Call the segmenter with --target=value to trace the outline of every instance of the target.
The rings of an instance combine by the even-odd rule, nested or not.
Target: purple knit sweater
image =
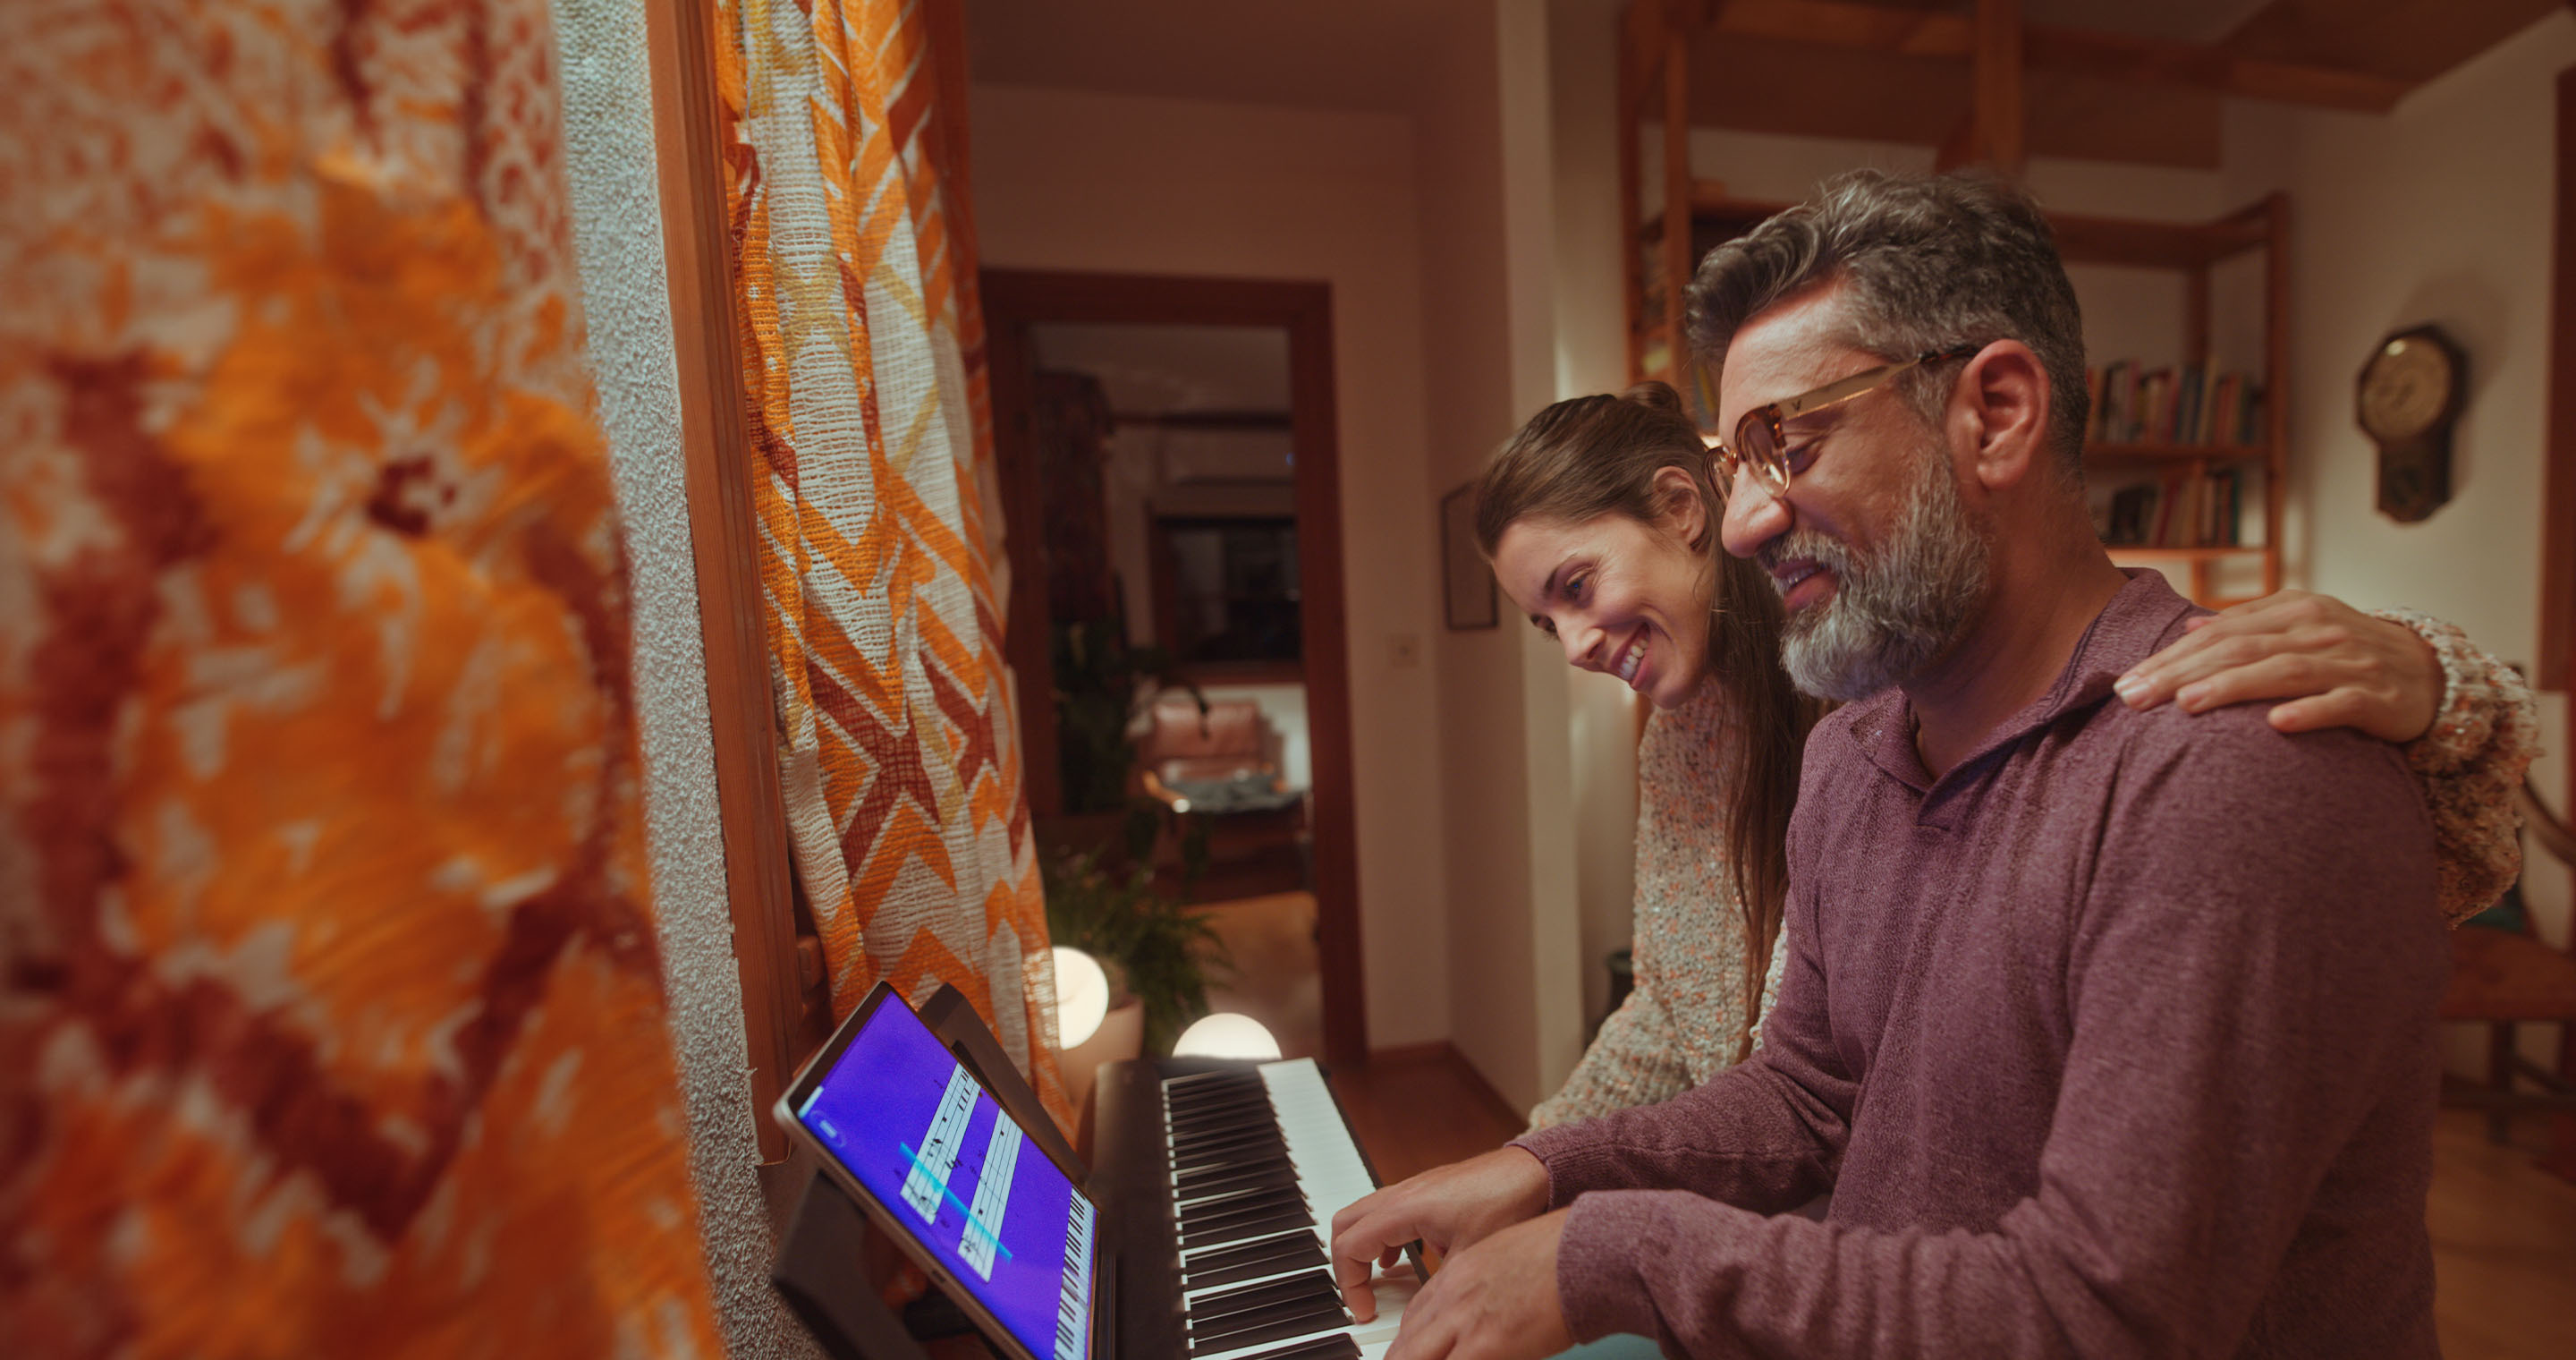
[[[1838,711],[1812,736],[1791,837],[1791,960],[1757,1055],[1671,1102],[1535,1133],[1519,1142],[1547,1165],[1554,1205],[1571,1204],[1557,1284],[1576,1337],[1640,1331],[1689,1356],[2434,1356],[2426,1202],[2437,1075],[2433,1014],[2446,974],[2429,827],[2416,785],[2395,748],[2342,731],[2283,737],[2256,704],[2197,718],[2108,702],[2114,677],[2179,634],[2192,609],[2151,572],[2136,575],[2094,622],[2054,688],[1937,781],[1919,763],[1908,703],[1894,692]],[[1832,1189],[1826,1221],[1775,1215]]]

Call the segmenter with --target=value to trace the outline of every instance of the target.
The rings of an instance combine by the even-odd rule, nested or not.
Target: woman
[[[1571,664],[1619,676],[1657,705],[1641,744],[1635,926],[1636,985],[1559,1092],[1532,1112],[1537,1127],[1670,1098],[1749,1053],[1775,981],[1786,870],[1784,845],[1804,735],[1822,709],[1793,689],[1779,663],[1780,600],[1761,570],[1716,548],[1717,494],[1708,479],[1706,449],[1671,387],[1649,382],[1624,394],[1562,401],[1533,417],[1484,475],[1477,493],[1477,539],[1510,594],[1538,605],[1532,621],[1565,643]],[[2496,899],[2519,866],[2510,799],[2536,747],[2530,699],[2518,676],[2447,625],[2417,614],[2363,615],[2329,598],[2290,591],[2210,618],[2119,683],[2120,697],[2138,709],[2174,701],[2190,712],[2256,699],[2279,699],[2270,721],[2283,732],[2344,725],[2404,743],[2427,788],[2442,851],[2441,910],[2455,922]]]

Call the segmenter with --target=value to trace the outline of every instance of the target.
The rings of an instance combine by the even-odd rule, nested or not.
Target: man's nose
[[[1721,520],[1721,536],[1724,547],[1731,554],[1741,558],[1752,558],[1763,545],[1788,530],[1793,517],[1784,500],[1772,494],[1751,477],[1739,477],[1728,491]]]

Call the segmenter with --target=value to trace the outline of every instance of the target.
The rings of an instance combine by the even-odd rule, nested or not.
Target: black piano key
[[[1275,1133],[1230,1133],[1222,1138],[1181,1138],[1172,1145],[1172,1163],[1177,1167],[1194,1162],[1219,1162],[1227,1157],[1288,1157],[1288,1139]]]
[[[1285,1186],[1294,1187],[1299,1183],[1292,1167],[1256,1167],[1239,1168],[1230,1174],[1196,1181],[1176,1187],[1172,1197],[1177,1201],[1187,1201],[1239,1190]]]
[[[1206,1188],[1254,1174],[1273,1172],[1287,1174],[1293,1181],[1296,1165],[1283,1152],[1253,1151],[1196,1161],[1175,1167],[1171,1182],[1180,1196],[1187,1197],[1209,1193]]]
[[[1165,1103],[1168,1111],[1175,1114],[1237,1106],[1257,1106],[1266,1110],[1272,1105],[1269,1091],[1257,1085],[1247,1089],[1227,1089],[1166,1093]]]
[[[1247,1210],[1293,1207],[1304,1209],[1310,1208],[1301,1192],[1292,1187],[1264,1186],[1186,1203],[1179,1208],[1179,1220],[1185,1228],[1196,1226],[1217,1215]]]
[[[1312,1228],[1312,1222],[1302,1210],[1280,1210],[1235,1224],[1180,1233],[1180,1245],[1184,1250],[1263,1236],[1270,1232],[1300,1227]]]
[[[1214,1087],[1244,1085],[1267,1085],[1256,1070],[1249,1068],[1237,1069],[1222,1069],[1181,1075],[1164,1079],[1162,1084],[1166,1091],[1208,1089]]]
[[[1298,1230],[1239,1244],[1210,1248],[1184,1256],[1181,1267],[1185,1288],[1196,1289],[1221,1286],[1303,1267],[1319,1267],[1328,1263],[1320,1243],[1310,1231]]]
[[[1328,1306],[1296,1308],[1280,1317],[1231,1331],[1214,1332],[1204,1336],[1192,1335],[1189,1352],[1195,1356],[1264,1343],[1352,1325],[1352,1320],[1346,1309],[1336,1301]]]
[[[1172,1160],[1176,1181],[1183,1182],[1212,1179],[1251,1167],[1290,1166],[1294,1164],[1284,1145],[1276,1143],[1254,1143],[1175,1153]]]
[[[1255,1173],[1276,1172],[1294,1175],[1296,1164],[1284,1151],[1255,1148],[1196,1158],[1186,1163],[1175,1163],[1171,1182],[1181,1194],[1205,1193],[1204,1188]]]
[[[1232,1188],[1210,1192],[1193,1187],[1188,1189],[1175,1188],[1174,1203],[1183,1213],[1220,1211],[1274,1198],[1302,1205],[1306,1203],[1302,1187],[1264,1184]]]
[[[1184,1230],[1213,1225],[1225,1219],[1284,1209],[1306,1210],[1310,1208],[1301,1192],[1290,1186],[1264,1185],[1220,1197],[1185,1201],[1178,1206],[1178,1218]]]
[[[1317,1270],[1205,1293],[1185,1304],[1184,1311],[1191,1324],[1204,1330],[1225,1316],[1251,1308],[1296,1299],[1316,1300],[1339,1297],[1329,1273]]]
[[[1283,1215],[1290,1216],[1294,1222],[1312,1226],[1313,1218],[1300,1198],[1286,1202],[1210,1212],[1182,1222],[1179,1227],[1185,1238],[1213,1233],[1227,1232],[1248,1224],[1271,1222]]]
[[[1192,1120],[1176,1120],[1169,1125],[1169,1136],[1175,1146],[1194,1141],[1218,1140],[1235,1137],[1262,1135],[1285,1136],[1276,1123],[1265,1117],[1237,1117],[1228,1115]]]
[[[1245,1357],[1240,1360],[1357,1360],[1361,1353],[1356,1343],[1346,1334],[1335,1334],[1294,1343],[1287,1346]]]
[[[1176,1148],[1262,1138],[1284,1140],[1284,1133],[1277,1125],[1269,1123],[1204,1126],[1168,1130],[1169,1142]]]
[[[1172,1096],[1167,1101],[1168,1109],[1175,1116],[1238,1109],[1256,1109],[1268,1114],[1272,1109],[1272,1099],[1266,1091],[1257,1090],[1214,1093],[1204,1095]]]
[[[1298,1329],[1284,1335],[1298,1335],[1349,1325],[1350,1318],[1337,1296],[1329,1299],[1308,1295],[1245,1308],[1207,1322],[1191,1319],[1186,1329],[1195,1344],[1202,1338],[1224,1349],[1250,1343],[1223,1339],[1280,1322],[1302,1324]]]
[[[1254,1130],[1192,1135],[1174,1139],[1171,1148],[1172,1160],[1177,1163],[1248,1152],[1264,1152],[1285,1155],[1287,1149],[1284,1135],[1275,1130]]]
[[[1198,1133],[1231,1128],[1277,1128],[1277,1118],[1271,1106],[1264,1101],[1221,1106],[1184,1112],[1173,1110],[1168,1126],[1176,1139],[1186,1133]]]

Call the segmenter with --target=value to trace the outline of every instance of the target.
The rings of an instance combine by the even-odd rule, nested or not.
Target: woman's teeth
[[[1624,653],[1614,668],[1615,675],[1624,682],[1633,684],[1647,648],[1647,636],[1641,631],[1635,640]]]

